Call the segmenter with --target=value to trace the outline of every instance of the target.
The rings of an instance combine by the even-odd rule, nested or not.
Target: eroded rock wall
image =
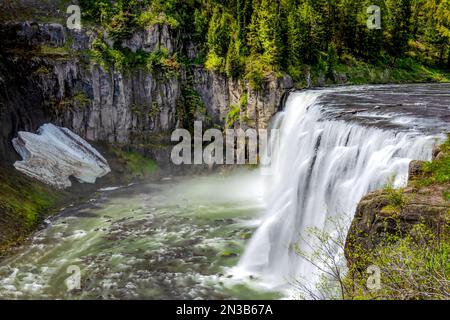
[[[19,130],[34,132],[42,123],[50,122],[66,127],[88,140],[122,144],[139,144],[150,140],[153,135],[168,134],[180,124],[176,111],[182,102],[183,87],[189,85],[198,92],[214,125],[224,126],[227,115],[233,106],[239,105],[241,109],[240,126],[259,128],[267,126],[271,117],[278,109],[283,94],[294,85],[288,76],[268,79],[261,90],[252,90],[245,81],[227,79],[224,75],[208,71],[199,66],[181,66],[179,74],[169,76],[156,71],[152,72],[143,68],[124,71],[97,63],[87,55],[94,40],[101,35],[93,30],[71,31],[59,24],[40,24],[29,22],[11,22],[0,25],[0,35],[2,39],[0,69],[0,120],[1,128],[0,159],[9,161],[16,159],[10,142]],[[170,53],[182,51],[193,58],[198,51],[192,43],[180,43],[167,25],[157,25],[139,32],[120,44],[134,52],[140,50],[151,52],[165,48]],[[106,42],[112,46],[112,40],[106,38]]]

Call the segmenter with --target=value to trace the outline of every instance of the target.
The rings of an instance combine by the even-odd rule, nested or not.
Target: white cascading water
[[[238,273],[258,275],[271,287],[282,286],[298,279],[307,279],[312,283],[318,280],[315,267],[300,257],[292,247],[297,245],[311,227],[327,230],[327,222],[329,217],[344,215],[351,219],[361,198],[369,192],[380,188],[394,177],[394,186],[402,186],[407,182],[409,162],[414,159],[430,159],[435,138],[411,132],[398,132],[360,125],[348,122],[324,119],[321,111],[323,107],[318,101],[319,97],[327,91],[308,91],[292,94],[287,101],[285,111],[278,115],[274,123],[280,130],[279,147],[274,149],[272,157],[272,175],[267,177],[265,196],[268,212],[249,244],[237,268]]]

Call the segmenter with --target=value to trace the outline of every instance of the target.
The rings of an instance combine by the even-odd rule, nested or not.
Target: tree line
[[[199,61],[209,69],[224,73],[233,78],[245,77],[257,85],[268,72],[287,72],[295,76],[306,66],[317,66],[325,72],[331,72],[335,64],[346,59],[356,59],[373,64],[391,64],[401,57],[408,57],[424,65],[450,69],[450,0],[134,0],[128,1],[96,0],[80,0],[85,16],[97,19],[107,25],[113,35],[128,36],[134,27],[147,24],[166,23],[179,32],[180,38],[194,41],[201,50]],[[367,9],[371,4],[381,8],[381,29],[368,29],[367,22],[369,16]]]

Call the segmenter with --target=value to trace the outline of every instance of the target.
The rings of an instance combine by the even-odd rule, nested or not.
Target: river
[[[71,206],[46,221],[46,226],[0,264],[0,297],[31,299],[278,299],[292,280],[302,276],[314,282],[315,270],[292,251],[292,246],[301,242],[301,237],[309,227],[328,228],[327,217],[343,214],[350,220],[362,195],[385,185],[391,178],[397,187],[406,184],[409,162],[414,159],[430,160],[433,146],[443,139],[450,122],[450,85],[408,85],[403,86],[371,86],[302,91],[291,94],[283,111],[276,117],[273,126],[280,130],[280,145],[273,149],[277,157],[272,163],[273,175],[268,177],[255,170],[244,170],[224,175],[219,174],[181,178],[168,177],[156,182],[99,190],[88,202]],[[79,286],[71,287],[68,278],[76,282],[79,270]]]

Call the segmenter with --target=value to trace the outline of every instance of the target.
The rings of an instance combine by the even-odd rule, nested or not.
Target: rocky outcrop
[[[173,54],[175,50],[174,44],[174,40],[171,35],[168,25],[153,25],[155,26],[150,26],[141,31],[133,33],[130,39],[122,40],[122,46],[129,48],[132,52],[136,52],[140,49],[146,52],[152,52],[157,51],[163,49],[167,49],[169,54]]]
[[[362,199],[359,204],[347,237],[345,250],[348,263],[352,264],[355,257],[354,252],[361,250],[368,252],[381,244],[386,240],[386,236],[395,234],[401,237],[410,234],[416,224],[425,224],[439,239],[448,226],[450,211],[450,202],[446,194],[450,189],[450,183],[438,183],[421,186],[414,182],[427,176],[423,169],[424,161],[411,161],[409,171],[409,185],[403,190],[380,190],[369,194]],[[433,160],[439,159],[442,155],[436,148],[433,152]]]
[[[71,186],[70,177],[75,177],[80,183],[95,183],[96,179],[104,176],[110,172],[111,170],[105,158],[95,149],[89,144],[78,136],[67,129],[58,127],[51,124],[46,124],[41,127],[36,134],[25,132],[19,132],[17,138],[13,139],[13,146],[23,159],[14,164],[15,168],[25,174],[42,182],[53,186],[59,189],[63,189]]]
[[[286,75],[278,78],[274,76],[268,78],[261,89],[256,90],[252,89],[248,83],[244,81],[235,79],[229,79],[223,75],[218,74],[201,68],[194,69],[194,87],[199,93],[207,108],[208,113],[216,123],[223,123],[227,116],[231,106],[239,106],[241,110],[239,125],[244,128],[267,128],[270,120],[275,113],[279,111],[281,99],[286,91],[293,88],[294,84],[292,78]]]
[[[67,128],[89,141],[101,141],[116,144],[139,145],[153,143],[153,135],[168,134],[180,124],[177,110],[183,102],[183,87],[192,87],[198,92],[205,106],[212,125],[223,126],[230,109],[236,105],[241,107],[241,127],[266,127],[272,115],[277,111],[284,92],[294,85],[290,77],[268,78],[261,91],[252,90],[245,81],[230,80],[223,75],[208,71],[201,67],[181,66],[178,75],[170,75],[142,68],[123,70],[97,63],[88,54],[93,42],[100,35],[94,30],[72,31],[58,24],[23,23],[6,23],[0,26],[0,36],[2,40],[0,68],[0,160],[16,160],[10,141],[20,131],[34,131],[42,124],[51,122]],[[192,43],[180,43],[167,25],[157,25],[134,34],[130,39],[122,41],[121,45],[133,52],[140,50],[151,52],[165,48],[169,53],[184,52],[193,59],[198,51]],[[106,38],[105,42],[112,46],[113,40]]]

